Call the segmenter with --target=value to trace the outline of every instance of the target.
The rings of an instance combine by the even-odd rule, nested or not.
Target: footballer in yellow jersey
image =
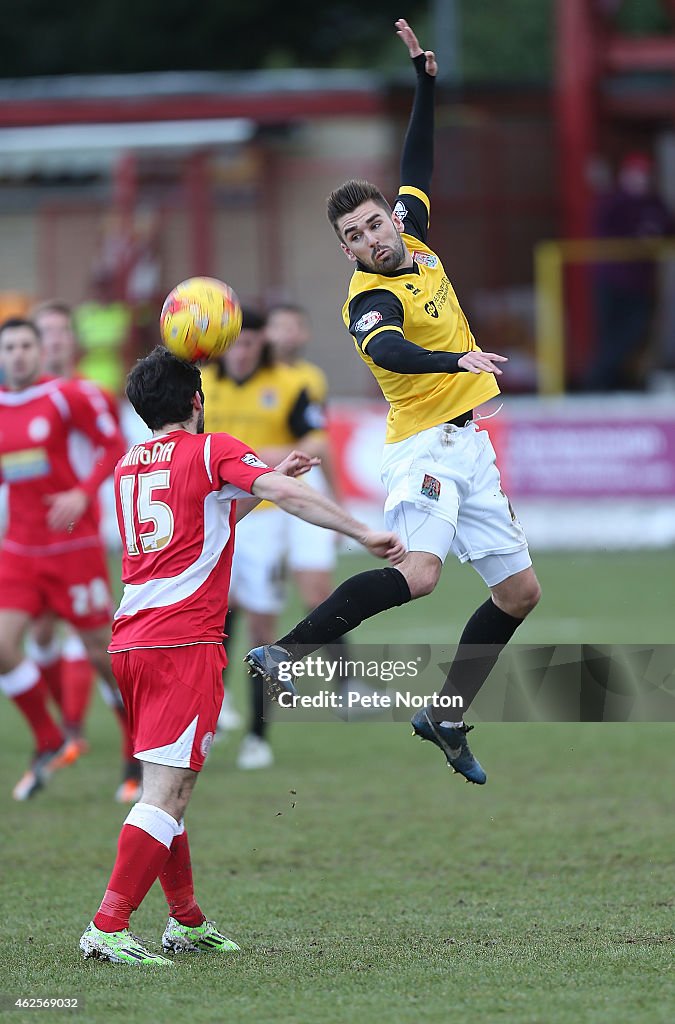
[[[494,375],[488,372],[478,374],[451,372],[400,373],[377,363],[368,350],[376,339],[395,332],[427,352],[463,354],[480,352],[439,257],[426,244],[429,208],[429,200],[424,191],[402,184],[393,213],[405,227],[400,239],[407,253],[402,267],[383,275],[359,263],[351,278],[348,298],[343,308],[343,319],[353,337],[358,352],[373,374],[390,406],[387,424],[386,442],[400,441],[430,427],[451,420],[500,393]],[[360,218],[346,216],[343,232],[348,247],[363,237]],[[374,246],[381,246],[377,234],[373,231]]]
[[[309,609],[320,603],[330,594],[332,587],[332,572],[336,563],[336,548],[334,536],[289,516],[287,564],[293,575],[304,605]],[[292,368],[299,376],[312,402],[321,409],[325,409],[327,397],[327,380],[323,370],[303,357],[311,336],[309,317],[304,307],[290,303],[274,305],[267,313],[266,334],[279,361]],[[313,468],[305,481],[324,494],[333,489],[333,477],[328,436],[315,434],[312,438],[318,441],[320,447],[313,453],[321,456],[321,466]]]
[[[305,378],[292,368],[276,362],[264,332],[265,319],[252,310],[244,309],[242,332],[234,345],[216,361],[209,363],[202,372],[206,432],[227,432],[243,441],[272,466],[290,452],[302,438],[302,448],[310,451],[309,437],[324,429],[322,408],[311,402],[305,386]],[[261,643],[273,639],[278,615],[284,607],[288,521],[288,515],[270,502],[262,502],[238,524],[232,566],[230,606],[245,611],[251,643]],[[268,767],[274,757],[267,736],[262,687],[254,681],[251,694],[251,718],[248,733],[241,744],[237,764],[244,769]],[[230,634],[233,627],[233,616],[230,611],[224,633]],[[329,543],[333,535],[323,530]]]
[[[327,399],[328,387],[326,375],[317,365],[304,358],[304,351],[310,340],[310,326],[308,314],[303,307],[289,302],[272,306],[267,314],[266,335],[273,347],[276,356],[279,361],[294,368],[302,377],[309,396],[312,401],[324,406]]]
[[[287,516],[287,564],[298,590],[304,606],[309,610],[327,599],[333,587],[333,574],[336,564],[336,545],[334,536],[294,517]],[[282,303],[274,306],[267,313],[266,334],[273,346],[277,358],[298,373],[313,403],[325,409],[327,397],[327,380],[323,370],[303,357],[310,340],[311,332],[308,314],[302,306],[290,303]],[[334,478],[329,441],[325,435],[323,447],[316,453],[321,455],[321,466],[314,467],[305,479],[310,485],[323,493],[334,490]],[[335,690],[338,699],[348,708],[351,694],[365,695],[368,689],[364,682],[347,676],[339,678]],[[334,663],[347,665],[352,657],[349,646],[343,637],[324,646],[324,654]]]
[[[477,405],[498,394],[497,380],[506,357],[479,350],[438,255],[427,245],[433,154],[434,87],[437,65],[434,52],[423,50],[405,19],[396,21],[396,31],[412,58],[417,78],[414,102],[401,157],[401,185],[393,211],[377,186],[362,180],[349,180],[328,196],[327,215],[345,255],[355,266],[342,316],[361,356],[375,376],[390,405],[381,476],[387,492],[384,513],[386,527],[400,533],[409,553],[395,567],[352,577],[278,642],[279,646],[251,652],[248,663],[268,677],[277,677],[276,661],[305,654],[342,635],[373,614],[433,592],[449,552],[478,571],[492,594],[473,614],[460,637],[458,652],[437,699],[413,716],[414,732],[440,747],[450,765],[470,781],[482,785],[487,776],[467,745],[463,715],[495,664],[501,650],[539,600],[540,588],[530,560],[525,534],[502,490],[493,448],[486,430],[479,430],[472,413]]]

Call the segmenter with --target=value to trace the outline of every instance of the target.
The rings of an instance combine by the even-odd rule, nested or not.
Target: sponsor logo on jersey
[[[398,200],[395,205],[393,209],[393,214],[398,216],[403,222],[407,216],[409,211],[402,201]]]
[[[409,282],[405,284],[405,288],[411,292],[415,296],[421,293],[421,289],[417,288]]]
[[[206,732],[201,740],[200,749],[202,756],[206,757],[208,754],[213,742],[214,736],[213,732]]]
[[[430,301],[425,304],[425,310],[427,314],[434,318],[438,318],[439,314],[436,306],[434,301]]]
[[[278,404],[278,395],[276,391],[268,389],[261,392],[259,400],[261,405],[266,409],[275,408]]]
[[[433,500],[438,501],[440,496],[441,488],[441,484],[439,480],[428,474],[425,474],[421,488],[421,494]]]
[[[27,429],[28,435],[32,441],[37,443],[45,440],[48,436],[50,432],[50,425],[48,419],[42,416],[38,416],[31,420]]]
[[[414,250],[412,253],[413,259],[418,263],[430,268],[435,268],[438,264],[439,261],[437,256],[431,253]]]
[[[247,453],[246,455],[242,456],[241,461],[245,464],[251,467],[258,468],[268,468],[266,463],[261,460],[253,453]]]
[[[355,324],[354,331],[358,333],[367,332],[373,329],[383,318],[381,313],[376,310],[372,310],[362,316],[359,321]]]
[[[9,484],[21,482],[47,476],[51,468],[47,451],[40,446],[26,450],[6,453],[0,456],[0,468],[5,481]]]

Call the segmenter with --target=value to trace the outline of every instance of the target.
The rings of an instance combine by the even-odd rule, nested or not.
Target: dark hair
[[[341,237],[337,224],[339,218],[352,212],[363,203],[371,200],[375,202],[391,214],[391,207],[379,189],[374,185],[364,179],[356,180],[352,179],[346,182],[328,196],[327,201],[327,216],[337,234]]]
[[[41,341],[41,335],[39,330],[35,323],[28,319],[16,316],[5,319],[0,325],[0,338],[5,330],[25,327],[30,329],[39,341]]]
[[[30,312],[33,319],[44,313],[57,313],[63,315],[72,321],[73,312],[71,307],[65,301],[58,299],[52,299],[39,304]]]
[[[172,423],[182,423],[188,420],[192,413],[192,400],[197,391],[203,399],[201,374],[197,366],[180,359],[163,346],[158,344],[148,356],[137,361],[127,378],[126,394],[133,407],[150,429],[155,430]]]
[[[242,307],[242,330],[254,330],[258,331],[264,329],[266,321],[263,315],[249,307]]]
[[[307,310],[302,306],[298,304],[289,302],[279,302],[269,307],[267,311],[267,321],[274,313],[290,313],[308,320],[309,316]]]
[[[263,331],[266,325],[266,317],[250,307],[242,307],[242,330]],[[258,369],[271,367],[275,362],[272,344],[266,340],[261,348]],[[224,356],[222,354],[215,362],[217,380],[229,379]]]

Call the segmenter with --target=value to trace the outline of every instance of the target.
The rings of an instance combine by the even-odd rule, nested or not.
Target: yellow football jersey
[[[294,368],[280,364],[259,368],[245,380],[239,383],[221,373],[217,364],[211,363],[202,370],[202,385],[204,397],[205,431],[210,432],[223,432],[233,435],[256,451],[269,447],[286,446],[293,447],[298,439],[323,426],[320,414],[308,395],[305,376]],[[262,502],[255,511],[271,507],[270,502]]]
[[[304,379],[292,368],[281,364],[259,368],[249,377],[240,383],[219,374],[217,366],[210,364],[202,372],[202,383],[204,394],[205,429],[209,432],[226,432],[236,437],[255,450],[270,447],[293,445],[298,437],[307,432],[293,425],[293,414],[305,389]]]
[[[394,209],[404,222],[406,230],[402,238],[413,259],[413,266],[387,275],[370,271],[359,264],[351,277],[348,299],[343,308],[343,319],[354,340],[358,352],[373,374],[390,406],[387,422],[386,443],[397,442],[435,425],[455,418],[499,394],[495,376],[484,372],[477,375],[469,372],[416,374],[398,373],[381,368],[368,355],[367,347],[370,340],[383,331],[397,331],[413,344],[428,350],[460,353],[479,349],[440,259],[425,243],[429,209],[429,198],[417,188],[402,186]]]
[[[291,364],[293,369],[298,372],[304,384],[311,402],[317,403],[322,406],[326,404],[328,392],[328,387],[326,375],[318,366],[306,360],[301,359]]]

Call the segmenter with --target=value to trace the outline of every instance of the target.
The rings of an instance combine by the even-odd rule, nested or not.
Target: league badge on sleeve
[[[362,316],[359,321],[354,325],[354,333],[366,333],[373,329],[383,318],[381,313],[376,310],[372,310]]]
[[[241,462],[253,468],[268,468],[267,464],[261,460],[253,453],[248,453],[241,457]]]

